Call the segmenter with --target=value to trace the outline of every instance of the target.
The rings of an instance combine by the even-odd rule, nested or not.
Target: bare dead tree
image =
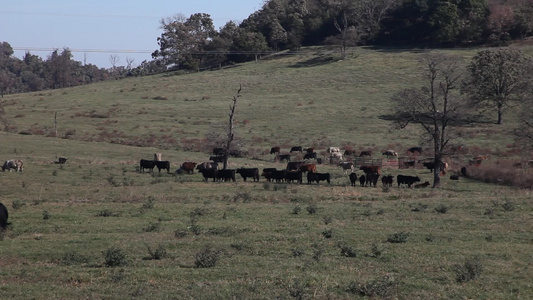
[[[392,97],[393,107],[395,107],[394,117],[397,121],[399,128],[405,128],[410,124],[417,124],[422,128],[426,138],[433,143],[434,153],[434,179],[433,188],[440,187],[440,177],[443,158],[447,153],[447,147],[450,141],[454,139],[461,125],[469,122],[470,118],[469,112],[471,107],[466,100],[462,98],[459,92],[460,81],[464,73],[464,69],[459,58],[430,53],[421,60],[425,71],[424,76],[426,84],[420,88],[405,89],[397,93]]]
[[[132,58],[126,57],[126,59],[127,67],[126,65],[127,70],[131,70],[134,62],[134,58]]]
[[[237,101],[237,99],[241,96],[240,93],[242,89],[242,85],[241,84],[235,96],[233,96],[233,100],[232,105],[230,105],[229,119],[228,128],[227,140],[226,141],[224,158],[223,169],[227,169],[227,163],[230,150],[231,144],[233,141],[235,136],[234,131],[234,118]]]

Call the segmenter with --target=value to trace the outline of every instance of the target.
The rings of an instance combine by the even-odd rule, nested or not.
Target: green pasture
[[[184,75],[163,75],[128,79],[68,89],[4,96],[12,132],[0,132],[0,160],[15,158],[24,160],[24,172],[0,172],[0,201],[8,207],[10,227],[0,235],[0,299],[397,299],[530,299],[533,295],[532,279],[533,209],[531,191],[482,183],[461,177],[457,182],[444,175],[441,190],[352,186],[339,167],[327,163],[318,166],[318,172],[331,172],[332,184],[277,184],[264,181],[218,183],[204,182],[199,174],[177,175],[173,173],[183,161],[208,161],[206,136],[227,122],[229,105],[240,84],[243,88],[237,104],[237,140],[251,156],[230,159],[229,167],[285,168],[267,152],[275,144],[287,151],[292,145],[315,146],[320,153],[330,146],[351,146],[357,149],[402,149],[421,144],[417,127],[398,131],[385,117],[390,111],[389,97],[399,89],[420,84],[416,63],[420,52],[356,49],[345,61],[335,61],[335,54],[316,48],[302,50],[305,55],[283,55],[218,71]],[[510,133],[516,120],[512,109],[500,127],[488,121],[465,128],[460,141],[471,149],[465,156],[455,157],[454,173],[472,154],[484,151],[498,157],[531,157],[531,151],[514,152]],[[156,152],[171,162],[171,173],[138,173],[139,159],[151,159]],[[385,169],[384,174],[420,175],[422,182],[433,178],[429,171],[422,169]],[[448,52],[470,58],[476,50],[456,50]],[[49,136],[54,131],[54,113],[57,112],[59,138]],[[59,156],[69,158],[65,165],[54,164]],[[214,266],[202,267],[201,263],[214,262]]]

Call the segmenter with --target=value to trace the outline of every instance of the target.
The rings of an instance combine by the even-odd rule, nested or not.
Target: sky
[[[0,0],[0,42],[8,42],[15,51],[14,56],[20,58],[27,52],[45,59],[56,49],[61,51],[65,48],[72,50],[73,60],[93,64],[103,68],[111,67],[111,56],[119,57],[117,66],[125,66],[128,60],[133,60],[132,66],[137,66],[144,60],[151,60],[151,53],[158,49],[157,38],[161,36],[160,20],[181,13],[187,17],[195,13],[206,13],[210,15],[217,31],[229,21],[240,22],[262,7],[263,0],[140,0]]]

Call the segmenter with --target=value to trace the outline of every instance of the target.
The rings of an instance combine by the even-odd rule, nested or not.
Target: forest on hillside
[[[116,66],[106,69],[72,60],[70,49],[55,50],[45,60],[28,52],[21,60],[13,56],[14,51],[8,42],[0,42],[0,95],[60,88],[131,76],[140,76],[174,70],[182,70],[186,72],[220,68],[224,66],[256,59],[274,52],[286,50],[296,50],[302,46],[331,45],[338,47],[341,58],[346,55],[347,47],[366,45],[410,47],[464,47],[481,45],[492,46],[503,46],[514,40],[527,38],[533,34],[533,2],[528,0],[301,0],[267,0],[260,9],[239,24],[230,21],[218,30],[214,29],[213,21],[208,13],[196,13],[188,17],[178,14],[161,20],[162,35],[157,38],[159,48],[153,52],[151,61],[144,61],[138,66]]]

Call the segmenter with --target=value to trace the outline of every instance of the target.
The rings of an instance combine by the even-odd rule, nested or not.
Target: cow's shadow
[[[338,59],[332,56],[318,56],[320,57],[315,57],[308,60],[302,61],[295,64],[289,67],[296,68],[300,68],[313,67],[320,66],[332,63],[338,61]]]

